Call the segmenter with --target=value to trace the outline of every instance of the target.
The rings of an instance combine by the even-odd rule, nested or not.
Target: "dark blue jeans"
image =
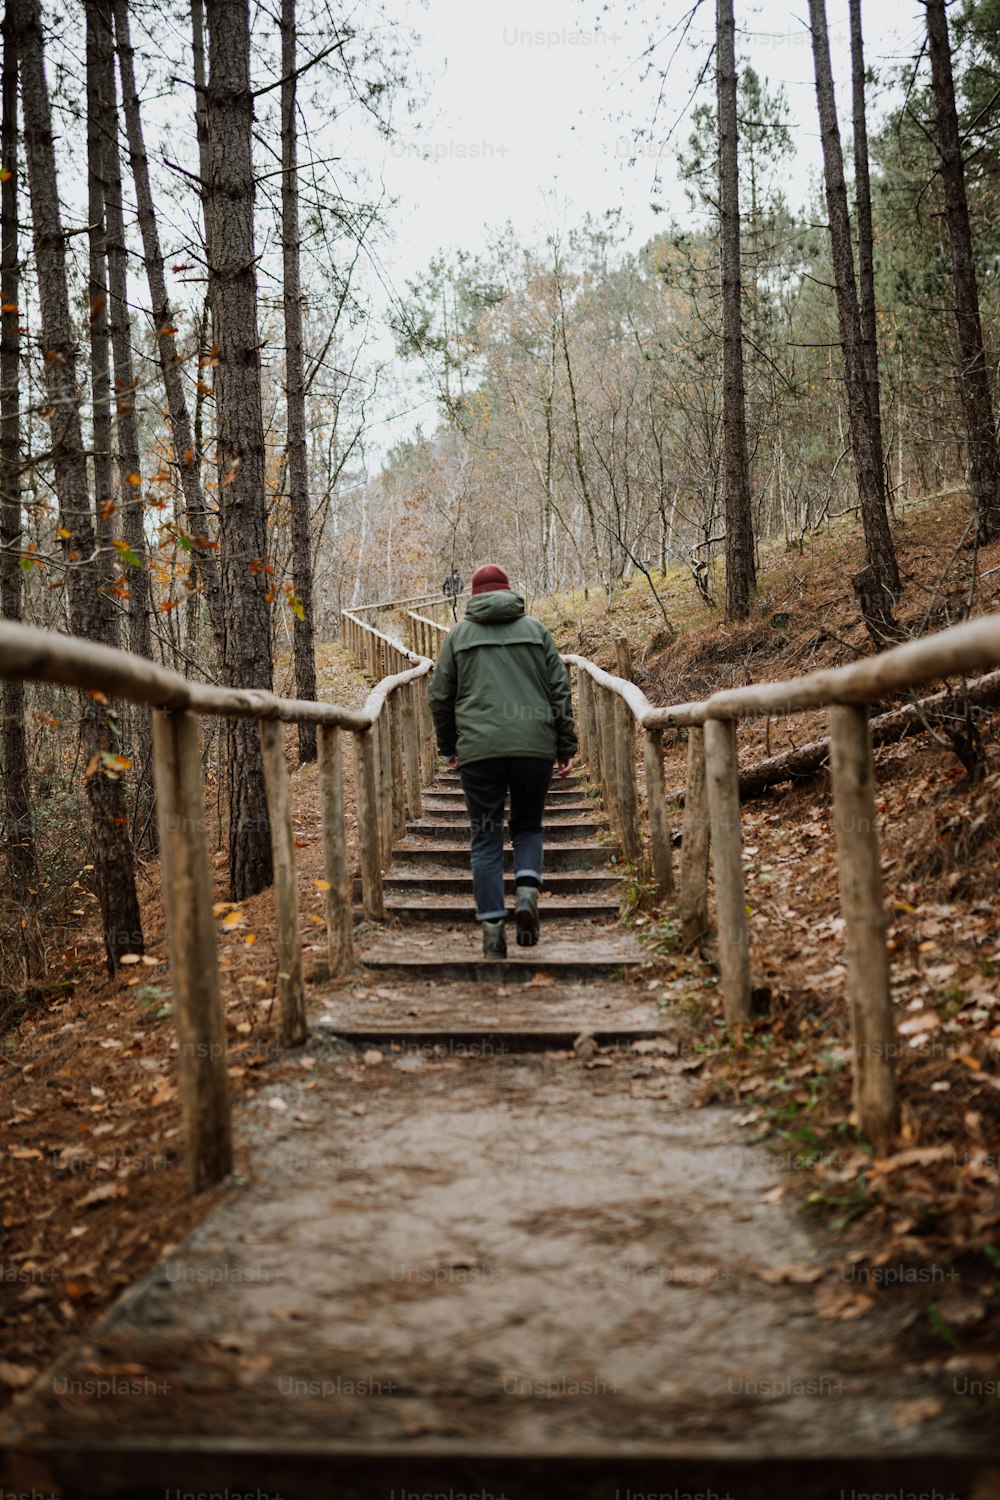
[[[509,836],[513,845],[516,883],[541,887],[543,847],[543,808],[553,772],[553,762],[529,757],[496,757],[468,763],[458,768],[470,818],[472,871],[477,921],[498,920],[505,916],[503,863],[504,813],[508,791],[510,796]]]

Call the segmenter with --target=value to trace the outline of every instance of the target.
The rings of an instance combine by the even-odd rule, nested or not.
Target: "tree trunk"
[[[300,699],[316,700],[316,681],[312,587],[312,546],[308,484],[300,249],[296,117],[296,27],[295,0],[282,0],[281,23],[281,100],[283,296],[286,356],[287,473],[291,523],[293,589],[293,638],[296,694]],[[303,763],[317,759],[316,725],[302,722],[298,726],[299,759]]]
[[[859,312],[861,332],[861,351],[868,391],[868,400],[873,422],[881,434],[881,411],[874,278],[874,246],[865,97],[865,70],[860,0],[849,0],[852,68],[853,140],[858,258]]]
[[[86,0],[86,85],[88,180],[88,310],[92,411],[92,464],[98,553],[96,568],[100,583],[104,623],[102,639],[115,646],[120,645],[119,614],[113,590],[125,587],[115,580],[123,565],[115,557],[114,488],[112,453],[111,383],[106,246],[103,191],[105,126],[99,88],[99,46],[95,28],[100,25],[95,0]]]
[[[223,628],[220,577],[214,554],[216,549],[201,480],[201,456],[194,443],[175,337],[175,327],[167,290],[164,264],[152,194],[130,36],[127,0],[114,0],[114,21],[119,59],[124,114],[150,300],[152,321],[169,414],[175,464],[183,494],[192,546],[203,580],[210,620],[220,653]]]
[[[752,588],[756,583],[747,440],[742,337],[737,99],[733,0],[717,0],[717,98],[718,102],[720,249],[723,385],[723,477],[725,492],[726,619],[730,622],[748,618]]]
[[[206,101],[210,162],[206,212],[213,258],[209,268],[209,287],[217,351],[216,389],[223,625],[223,676],[228,686],[272,688],[272,659],[269,604],[274,592],[268,554],[264,481],[264,445],[254,237],[254,185],[251,144],[250,37],[248,0],[208,0],[209,77]],[[272,883],[272,858],[260,738],[254,721],[227,721],[230,877],[233,900],[243,899]]]
[[[978,542],[985,545],[1000,532],[1000,463],[981,324],[977,282],[951,62],[950,44],[944,0],[926,0],[927,22],[939,154],[950,245],[960,362],[959,381],[965,420],[967,449],[966,466]]]
[[[122,538],[128,549],[127,589],[127,631],[129,651],[152,660],[151,603],[150,577],[145,532],[139,432],[135,405],[138,382],[134,370],[127,279],[127,250],[122,199],[121,163],[118,134],[118,100],[114,62],[113,34],[109,14],[104,6],[96,3],[96,38],[100,56],[100,100],[104,110],[103,187],[108,283],[108,320],[114,372],[116,447],[118,478],[118,508],[122,523]],[[134,825],[147,847],[155,847],[157,842],[152,767],[152,726],[150,710],[139,705],[132,708],[134,756],[138,772]]]
[[[885,482],[880,423],[871,405],[863,348],[863,338],[852,247],[850,223],[841,144],[829,50],[825,0],[809,0],[817,100],[823,147],[825,182],[837,307],[852,447],[868,562],[875,569],[881,586],[894,598],[902,588],[886,509]]]
[[[49,96],[45,74],[39,0],[23,0],[19,7],[22,104],[41,319],[40,344],[44,356],[54,478],[72,632],[107,644],[109,633],[94,560],[95,536],[90,504],[76,379],[76,345],[70,311]],[[95,881],[102,912],[109,971],[114,972],[122,953],[141,951],[143,940],[122,783],[111,760],[118,750],[115,710],[87,694],[82,697],[82,740],[88,760],[85,780],[93,818]]]
[[[5,173],[0,190],[0,208],[2,212],[2,243],[0,247],[0,496],[0,618],[16,622],[22,619],[22,571],[19,566],[21,537],[20,424],[19,246],[17,160],[17,38],[14,13],[18,0],[7,0],[3,21],[2,122],[0,129],[0,159]],[[20,678],[0,683],[0,728],[2,735],[0,762],[4,792],[5,838],[8,876],[14,901],[20,905],[37,876],[25,727],[25,684]]]
[[[587,476],[583,453],[581,428],[576,387],[569,350],[563,289],[560,277],[561,271],[557,260],[555,268],[557,293],[559,308],[559,330],[567,378],[573,424],[573,456],[588,519],[595,564],[601,577],[601,557],[593,501]]]

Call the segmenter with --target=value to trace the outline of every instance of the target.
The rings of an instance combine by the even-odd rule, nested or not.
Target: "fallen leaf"
[[[870,1166],[871,1173],[887,1174],[909,1166],[923,1166],[946,1160],[954,1160],[955,1154],[954,1146],[912,1148],[889,1157],[876,1159]]]
[[[770,1285],[786,1283],[801,1285],[811,1284],[821,1279],[825,1273],[823,1268],[802,1263],[791,1263],[781,1266],[760,1268],[754,1273],[757,1278]]]
[[[123,1195],[124,1190],[117,1183],[106,1183],[96,1187],[78,1201],[77,1207],[82,1208],[91,1207]]]
[[[874,1304],[874,1299],[869,1293],[856,1293],[848,1289],[819,1289],[814,1302],[814,1311],[822,1318],[850,1321],[864,1316]]]
[[[941,1024],[941,1018],[935,1010],[925,1010],[916,1014],[908,1016],[898,1023],[897,1031],[903,1035],[910,1035],[934,1029]]]
[[[939,1415],[942,1410],[942,1402],[934,1397],[924,1397],[896,1403],[892,1425],[894,1429],[899,1430],[919,1425]]]

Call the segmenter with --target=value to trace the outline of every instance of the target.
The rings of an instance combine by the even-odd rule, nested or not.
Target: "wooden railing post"
[[[418,698],[418,720],[420,737],[422,784],[428,787],[433,780],[436,770],[436,740],[429,699],[430,685],[430,674],[426,675],[417,680]]]
[[[213,910],[213,887],[206,837],[199,734],[196,717],[188,711],[157,711],[152,714],[155,780],[172,994],[172,1016],[177,1035],[180,1094],[186,1148],[193,1187],[196,1193],[226,1178],[233,1164],[225,1026],[220,994]]]
[[[655,729],[645,729],[643,733],[645,783],[650,832],[649,870],[656,895],[662,897],[672,895],[674,888],[672,852],[672,833],[667,807],[662,745],[663,732]]]
[[[391,717],[384,702],[374,726],[378,756],[378,791],[377,812],[380,830],[380,848],[382,868],[388,868],[391,858],[393,831]]]
[[[641,844],[638,820],[638,801],[635,747],[635,719],[631,709],[616,692],[613,697],[620,834],[623,852],[627,860],[638,861],[641,856]]]
[[[577,666],[576,672],[578,735],[581,758],[590,766],[591,758],[589,745],[590,727],[590,718],[588,710],[587,691],[588,674],[584,668]]]
[[[259,722],[273,855],[279,989],[282,1043],[286,1046],[300,1045],[308,1036],[305,1003],[293,821],[291,813],[283,723],[266,719]]]
[[[751,988],[740,818],[736,724],[734,720],[708,719],[705,725],[705,761],[708,792],[717,914],[719,962],[725,1019],[733,1027],[748,1018],[751,1012]]]
[[[318,731],[318,751],[324,869],[327,884],[326,903],[329,972],[331,978],[339,977],[348,971],[353,961],[353,925],[350,877],[347,851],[341,732],[336,726],[320,725]]]
[[[404,771],[403,732],[401,697],[402,689],[396,688],[388,695],[382,714],[388,713],[391,725],[390,747],[391,753],[391,822],[393,839],[404,836],[406,831],[406,808],[407,792]]]
[[[685,951],[695,947],[708,932],[708,904],[707,883],[709,840],[709,818],[705,770],[704,731],[701,726],[691,726],[689,730],[685,798],[683,815],[680,893],[681,944]]]
[[[601,685],[595,684],[600,740],[600,761],[601,783],[604,806],[613,830],[620,836],[619,815],[617,800],[617,760],[615,742],[614,704],[612,692]]]
[[[603,769],[599,695],[600,690],[591,678],[589,673],[584,673],[584,679],[589,733],[588,748],[588,762],[593,778],[599,789],[603,786]]]
[[[422,813],[420,754],[420,722],[419,705],[420,679],[416,679],[402,687],[401,716],[402,748],[404,757],[406,813],[407,818],[420,819]]]
[[[385,917],[382,881],[382,841],[378,805],[378,771],[376,760],[378,749],[375,726],[367,731],[353,731],[358,834],[360,851],[363,909],[366,919],[382,921]]]
[[[861,1131],[882,1154],[891,1146],[900,1126],[895,1071],[896,1038],[893,1018],[875,798],[875,774],[867,707],[837,704],[828,710],[834,812],[842,913],[845,921],[847,976],[854,1049],[854,1098]]]

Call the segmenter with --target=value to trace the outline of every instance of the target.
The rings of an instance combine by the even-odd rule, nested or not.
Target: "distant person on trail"
[[[445,596],[450,598],[452,594],[452,576],[450,573],[445,576],[442,586],[442,591]]]
[[[463,580],[459,570],[456,566],[452,571],[451,578],[452,593],[454,597],[458,597],[462,593],[463,585]]]
[[[477,920],[482,924],[484,957],[506,958],[503,852],[503,826],[506,797],[510,795],[510,835],[514,851],[516,936],[519,947],[537,944],[539,933],[538,899],[542,881],[543,810],[555,763],[559,777],[569,776],[577,747],[568,674],[547,628],[525,613],[524,600],[512,591],[507,573],[499,566],[486,565],[473,573],[471,597],[462,619],[446,634],[433,674],[430,698],[439,751],[458,770],[470,818],[472,871]]]

